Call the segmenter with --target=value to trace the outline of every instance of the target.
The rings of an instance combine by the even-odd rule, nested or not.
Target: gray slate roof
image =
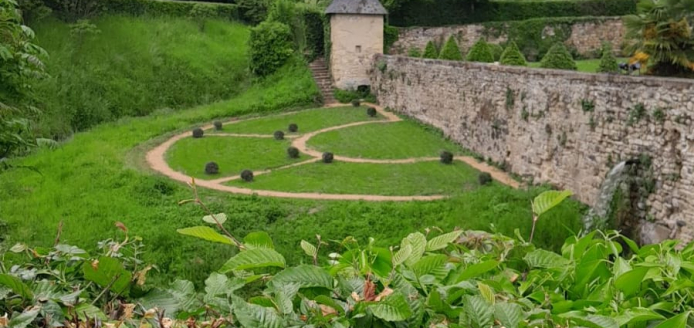
[[[327,14],[353,14],[376,15],[386,15],[387,13],[386,9],[381,4],[378,0],[333,0],[331,4],[327,8],[325,12]]]

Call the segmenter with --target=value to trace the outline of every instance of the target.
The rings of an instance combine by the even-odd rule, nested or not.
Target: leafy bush
[[[608,43],[604,43],[601,50],[602,54],[599,66],[597,71],[603,73],[619,73],[619,65],[613,53],[612,46]]]
[[[371,107],[367,108],[367,115],[371,117],[376,117],[377,115],[377,111],[374,107]]]
[[[325,30],[324,25],[326,25],[326,15],[320,9],[313,6],[305,5],[307,6],[300,6],[300,13],[305,27],[306,49],[309,53],[308,60],[311,61],[324,54],[325,46]]]
[[[423,53],[422,52],[419,48],[415,47],[411,47],[408,51],[408,56],[411,57],[419,58],[422,57]]]
[[[515,42],[510,42],[507,47],[502,54],[499,62],[503,65],[518,66],[528,66],[525,58],[518,48]]]
[[[572,56],[565,47],[562,43],[558,43],[553,46],[541,60],[540,67],[545,68],[558,69],[573,70],[577,70],[576,64]]]
[[[151,16],[189,17],[191,11],[197,2],[179,1],[162,1],[140,0],[109,0],[103,2],[102,10],[107,13],[112,14],[125,14],[135,16]],[[245,17],[241,17],[246,13],[247,9],[241,7],[241,0],[238,6],[230,3],[212,3],[207,4],[215,10],[214,17],[231,20],[243,19],[247,22],[251,21]],[[216,2],[228,2],[226,1],[213,1]]]
[[[459,61],[463,60],[463,57],[455,39],[453,36],[450,36],[444,46],[439,56],[439,59],[448,60],[454,60]]]
[[[474,44],[468,53],[466,59],[467,61],[478,62],[482,62],[489,63],[494,62],[494,57],[490,48],[486,41],[484,39],[480,39]]]
[[[189,17],[191,18],[198,24],[200,31],[205,31],[205,24],[206,20],[216,17],[216,8],[212,5],[200,3],[196,3],[190,10]]]
[[[440,162],[446,164],[450,164],[453,162],[454,156],[451,152],[447,151],[442,151],[440,154]]]
[[[219,167],[217,163],[215,162],[207,162],[205,166],[205,173],[209,175],[215,175],[219,173]]]
[[[426,46],[422,58],[435,59],[439,57],[437,48],[436,47],[432,41],[429,41]]]
[[[240,175],[240,176],[244,181],[248,182],[252,182],[254,178],[254,175],[252,171],[250,170],[243,170]]]
[[[214,121],[213,123],[215,130],[219,131],[223,130],[223,123],[220,121]]]
[[[333,153],[328,152],[324,152],[322,155],[322,159],[323,163],[332,163],[334,159],[334,157]]]
[[[376,97],[370,91],[370,87],[366,86],[354,90],[350,90],[334,89],[333,96],[334,94],[335,99],[341,103],[351,103],[352,100],[357,99],[363,99],[367,102],[372,102],[372,103],[376,102]]]
[[[298,131],[298,125],[294,123],[290,123],[288,127],[288,131],[294,133]]]
[[[288,156],[291,158],[299,158],[300,154],[300,152],[298,148],[291,146],[292,147],[288,147],[287,152]]]
[[[391,46],[398,40],[399,36],[399,32],[397,28],[386,24],[383,29],[384,33],[384,39],[383,37],[384,43],[384,53],[388,53]]]
[[[359,107],[361,103],[360,104],[360,100],[356,99],[352,99],[354,100],[351,100],[351,105],[354,107]]]
[[[193,138],[202,138],[204,136],[204,132],[202,128],[195,128],[194,130],[193,128],[192,134]]]
[[[501,45],[498,44],[488,43],[488,45],[493,55],[495,63],[496,62],[500,61],[500,59],[503,53],[504,49]]]
[[[486,185],[491,183],[492,181],[492,177],[490,173],[486,172],[481,172],[478,176],[478,181],[480,185]]]
[[[279,130],[274,132],[273,136],[275,140],[283,140],[284,138],[284,132],[283,132]]]
[[[284,24],[275,22],[264,22],[251,29],[249,46],[250,62],[250,68],[253,73],[259,76],[266,76],[276,71],[286,63],[293,54],[292,39],[292,34],[288,26]]]

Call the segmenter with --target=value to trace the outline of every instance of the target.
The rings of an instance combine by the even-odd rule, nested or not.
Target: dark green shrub
[[[298,125],[294,123],[290,123],[288,127],[288,131],[293,133],[298,131]]]
[[[284,132],[278,130],[274,132],[273,136],[275,140],[283,140],[284,138]]]
[[[204,131],[200,128],[195,128],[192,132],[193,139],[194,138],[202,138],[204,134]]]
[[[423,54],[422,53],[420,49],[416,47],[413,47],[408,50],[408,56],[411,57],[415,57],[417,58],[422,57]]]
[[[298,158],[300,154],[300,152],[298,149],[298,148],[292,146],[287,148],[287,153],[290,158]]]
[[[367,115],[371,117],[376,117],[377,115],[377,111],[374,107],[371,107],[367,108]]]
[[[525,58],[518,48],[515,42],[510,42],[507,47],[504,51],[501,56],[500,62],[502,65],[519,66],[528,66]]]
[[[109,0],[103,2],[103,11],[110,14],[125,14],[135,16],[160,16],[187,17],[197,2],[173,1],[130,0]],[[213,7],[215,11],[214,17],[232,20],[240,19],[243,17],[241,6],[233,4],[230,0],[207,2],[229,2],[227,3],[210,3],[209,5]],[[253,2],[259,0],[249,0]]]
[[[324,152],[322,155],[322,161],[325,163],[332,163],[334,159],[334,157],[333,153],[328,152]]]
[[[429,41],[426,46],[423,54],[422,57],[423,58],[435,59],[439,57],[438,55],[438,51],[436,47],[432,41]]]
[[[351,102],[352,106],[355,107],[359,107],[361,103],[360,104],[360,100],[356,99],[353,99]]]
[[[252,182],[254,178],[254,175],[252,171],[250,170],[243,170],[240,175],[243,180],[247,182]]]
[[[324,32],[325,16],[321,10],[312,6],[299,6],[305,28],[306,49],[309,53],[308,58],[310,61],[324,54],[325,44],[324,45],[325,39]]]
[[[391,46],[397,41],[399,36],[399,32],[397,28],[389,25],[385,25],[383,30],[384,34],[384,53],[388,53]]]
[[[219,167],[217,163],[215,162],[208,162],[205,166],[205,173],[209,175],[214,175],[219,173]]]
[[[504,50],[504,49],[501,45],[497,44],[488,43],[488,47],[489,46],[494,58],[494,61],[500,61],[500,59]]]
[[[440,54],[439,59],[447,60],[451,60],[462,61],[463,57],[455,39],[453,36],[450,36],[444,46]]]
[[[480,185],[486,185],[490,184],[493,180],[491,174],[487,172],[481,172],[478,176],[478,181]]]
[[[577,68],[576,64],[572,56],[566,48],[562,43],[556,43],[547,53],[541,60],[540,67],[544,68],[559,69],[572,70],[576,70]]]
[[[251,29],[249,44],[250,66],[251,72],[259,76],[265,76],[271,74],[284,65],[293,53],[293,36],[288,26],[284,24],[275,22],[264,22]]]
[[[223,129],[223,123],[220,121],[214,121],[213,125],[214,125],[215,130],[219,131]]]
[[[474,44],[468,53],[466,59],[467,61],[478,62],[482,62],[489,63],[494,62],[494,57],[491,50],[489,46],[484,39],[480,39]]]
[[[351,103],[352,100],[357,99],[363,99],[367,102],[376,102],[376,97],[370,93],[370,87],[365,89],[350,90],[334,89],[333,94],[336,100],[342,103]]]
[[[603,44],[601,51],[602,53],[600,63],[597,72],[606,73],[619,73],[619,65],[613,53],[612,45],[607,42]]]
[[[453,161],[454,156],[451,152],[447,151],[442,151],[440,154],[440,162],[446,164],[451,164]]]

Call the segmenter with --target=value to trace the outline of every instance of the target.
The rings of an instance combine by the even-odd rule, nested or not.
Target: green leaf
[[[488,303],[481,297],[477,295],[466,295],[462,298],[464,303],[463,308],[468,317],[477,328],[488,327],[492,325],[493,321],[493,310],[492,306]]]
[[[230,245],[236,245],[229,237],[222,235],[218,233],[213,229],[209,227],[203,226],[196,226],[194,227],[179,229],[176,231],[181,234],[196,237],[205,240],[213,242],[225,244]]]
[[[317,287],[321,287],[329,289],[333,289],[333,278],[329,275],[327,271],[319,267],[308,265],[301,265],[288,268],[280,272],[273,277],[268,284],[272,286],[280,286],[284,284],[289,284],[296,283],[302,288]]]
[[[615,287],[624,293],[626,297],[634,294],[639,291],[642,282],[645,276],[651,268],[645,267],[637,267],[619,276],[615,281]]]
[[[302,239],[300,245],[301,247],[307,255],[313,258],[317,256],[317,249],[315,246],[308,242]]]
[[[236,315],[236,319],[240,322],[243,327],[250,328],[281,328],[285,327],[284,323],[274,308],[269,308],[254,304],[247,303],[240,298],[234,297],[233,301],[234,313]]]
[[[19,278],[6,274],[0,274],[0,285],[8,286],[12,291],[16,294],[27,300],[32,300],[33,296],[32,292],[29,287],[22,282]]]
[[[616,320],[610,317],[598,315],[585,315],[585,313],[576,311],[573,311],[560,314],[559,317],[572,320],[580,325],[585,327],[598,328],[620,328]]]
[[[495,294],[492,288],[489,286],[481,282],[476,283],[480,293],[480,294],[488,303],[493,305],[495,302]]]
[[[563,200],[572,195],[572,192],[567,190],[563,191],[558,191],[551,190],[540,193],[534,200],[532,206],[533,211],[538,217],[540,216],[549,210],[560,204]]]
[[[287,283],[280,285],[274,285],[275,292],[274,293],[275,295],[274,300],[277,307],[282,314],[289,314],[293,312],[293,300],[297,294],[301,286],[297,283]]]
[[[565,267],[569,264],[569,260],[566,259],[556,253],[544,250],[538,249],[525,255],[524,259],[530,267],[549,268],[560,268]]]
[[[444,266],[448,258],[446,255],[439,254],[435,255],[430,255],[422,258],[411,267],[416,276],[420,277],[424,275],[429,274],[438,269]]]
[[[40,312],[41,308],[40,306],[35,306],[26,310],[20,314],[11,318],[8,324],[8,328],[24,328],[30,325]]]
[[[446,248],[449,244],[456,240],[462,233],[462,229],[437,236],[428,241],[426,245],[426,251],[434,251]]]
[[[191,312],[198,309],[201,305],[197,297],[193,283],[189,281],[177,279],[173,284],[169,291],[177,301],[179,310],[184,311]]]
[[[205,299],[208,300],[220,295],[228,296],[235,291],[241,288],[245,285],[245,280],[238,278],[234,278],[230,280],[226,275],[214,272],[205,281],[205,293],[206,291]]]
[[[523,320],[523,316],[521,308],[518,304],[512,303],[508,303],[504,302],[502,303],[498,303],[494,305],[494,314],[496,318],[501,324],[503,326],[507,328],[518,328],[519,323]]]
[[[458,277],[456,282],[467,280],[478,276],[483,274],[497,267],[499,262],[495,260],[489,260],[484,262],[479,263],[468,266]]]
[[[687,326],[687,321],[691,313],[691,311],[687,311],[664,321],[659,324],[653,328],[686,328]]]
[[[110,286],[110,290],[116,293],[124,293],[130,286],[132,275],[131,273],[125,270],[123,264],[116,258],[102,256],[98,258],[98,264],[92,265],[87,264],[83,266],[84,279],[91,281],[103,288]]]
[[[390,295],[380,302],[369,306],[374,315],[375,316],[386,321],[402,321],[407,319],[413,315],[413,313],[404,295],[398,292]]]
[[[139,299],[139,303],[145,308],[148,309],[157,308],[161,310],[165,311],[167,316],[174,316],[179,310],[180,305],[178,301],[171,292],[162,289],[156,288],[147,293],[146,295]]]
[[[244,245],[249,249],[261,248],[274,249],[274,245],[272,240],[267,233],[262,231],[254,232],[248,234],[244,239]]]
[[[401,264],[405,262],[412,254],[412,246],[408,244],[400,248],[394,255],[392,261],[393,261],[393,265],[396,266]]]
[[[417,233],[412,233],[402,240],[401,245],[401,249],[408,245],[412,248],[412,253],[408,259],[405,262],[406,265],[411,266],[415,264],[423,255],[425,251],[427,242],[425,236],[419,232],[415,232]]]
[[[664,317],[656,312],[646,308],[638,307],[636,308],[631,308],[627,309],[621,314],[615,318],[620,327],[625,325],[639,322],[655,320],[664,319]]]
[[[220,225],[227,221],[227,217],[226,214],[222,213],[218,213],[213,216],[211,215],[204,216],[202,219],[204,222],[212,224],[217,225],[217,222],[215,221],[215,217]]]
[[[74,309],[74,313],[76,313],[78,318],[82,321],[86,321],[87,317],[92,320],[95,318],[98,318],[102,320],[107,320],[106,315],[97,307],[88,303],[82,303],[77,305]]]
[[[220,270],[221,273],[226,273],[235,270],[246,270],[267,267],[285,267],[285,261],[284,257],[273,249],[261,248],[256,249],[251,249],[240,252],[225,263]]]

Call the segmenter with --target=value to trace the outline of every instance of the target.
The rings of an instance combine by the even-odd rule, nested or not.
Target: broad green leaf
[[[605,316],[597,315],[585,315],[585,313],[576,311],[568,312],[559,315],[559,317],[572,320],[581,326],[595,328],[619,328],[617,321],[613,318]]]
[[[233,301],[234,313],[236,315],[236,319],[240,322],[243,327],[252,328],[282,328],[286,326],[279,315],[274,308],[269,308],[254,304],[247,303],[240,298],[234,297]]]
[[[203,226],[197,226],[193,227],[178,229],[177,232],[181,234],[196,237],[205,240],[213,242],[225,244],[230,245],[235,245],[235,243],[228,237],[220,234],[213,229],[209,227]]]
[[[172,287],[168,290],[173,296],[177,301],[179,310],[184,311],[190,312],[198,309],[201,305],[197,297],[193,283],[189,281],[177,279],[172,285]]]
[[[425,251],[427,242],[425,236],[419,232],[415,232],[417,233],[412,233],[402,240],[401,245],[401,249],[408,245],[412,248],[412,252],[409,258],[405,262],[406,265],[411,266],[415,264],[423,255]]]
[[[110,286],[110,290],[116,293],[124,293],[130,286],[132,275],[130,272],[125,270],[123,264],[117,258],[102,256],[98,258],[98,262],[83,265],[84,278],[89,281],[91,281],[103,288]]]
[[[86,321],[87,317],[91,320],[98,318],[102,320],[107,320],[106,315],[97,307],[88,303],[82,303],[77,305],[74,309],[74,313],[76,313],[78,318],[82,321]]]
[[[493,307],[488,303],[481,297],[477,295],[465,295],[463,298],[463,308],[468,317],[476,328],[489,327],[493,324]]]
[[[248,234],[244,239],[244,245],[249,249],[261,248],[274,249],[274,245],[272,240],[267,233],[262,231],[254,232]]]
[[[293,312],[293,300],[297,294],[301,286],[297,283],[287,283],[283,284],[274,286],[274,301],[281,313],[286,315]]]
[[[11,318],[8,325],[9,328],[24,328],[30,325],[37,316],[41,310],[41,306],[35,306],[28,309],[23,312],[22,313]]]
[[[5,286],[12,290],[16,294],[20,296],[25,299],[29,300],[33,299],[33,294],[29,287],[24,284],[19,278],[6,274],[0,274],[0,284]]]
[[[467,280],[478,276],[483,274],[497,267],[499,262],[495,260],[489,260],[484,262],[479,263],[468,266],[458,277],[456,282]]]
[[[523,320],[523,316],[521,308],[518,304],[512,303],[508,303],[504,302],[502,303],[498,303],[494,305],[494,313],[495,317],[501,324],[503,326],[507,328],[518,328],[519,323]]]
[[[308,256],[312,257],[312,258],[317,256],[317,249],[315,246],[308,242],[304,240],[301,240],[300,246]]]
[[[538,249],[525,255],[524,259],[530,267],[547,268],[559,268],[566,267],[569,263],[569,261],[556,253],[540,249]]]
[[[219,214],[214,214],[214,216],[210,215],[204,216],[202,219],[204,222],[216,225],[218,220],[219,225],[220,224],[224,224],[227,220],[227,218],[226,214],[222,213],[217,213]],[[216,217],[217,221],[214,221]]]
[[[256,249],[251,249],[240,252],[225,263],[220,270],[220,273],[227,273],[236,270],[246,270],[267,267],[285,267],[285,261],[284,257],[273,249],[260,248]]]
[[[179,304],[178,299],[174,298],[173,294],[168,291],[159,288],[155,288],[139,299],[139,303],[146,309],[157,308],[164,311],[169,316],[174,316],[179,310]]]
[[[653,328],[686,328],[688,319],[691,313],[691,311],[687,311],[680,314],[664,321],[659,324]]]
[[[645,308],[638,308],[633,308],[627,309],[621,314],[614,319],[618,322],[620,327],[629,324],[646,321],[664,319],[664,317],[656,312],[652,310]]]
[[[437,254],[435,255],[430,255],[422,258],[413,265],[412,269],[416,276],[420,277],[424,275],[429,274],[438,269],[444,266],[448,258],[447,255]]]
[[[274,286],[280,286],[284,284],[288,284],[297,283],[301,288],[316,287],[321,287],[329,289],[333,289],[333,279],[324,268],[309,265],[299,265],[299,266],[287,268],[277,274],[270,280],[269,285]]]
[[[407,319],[413,315],[413,313],[404,295],[398,292],[397,292],[370,306],[369,307],[375,316],[386,321],[402,321]]]
[[[481,282],[476,283],[480,293],[480,294],[488,303],[493,305],[495,302],[495,294],[492,288],[489,286]]]
[[[617,257],[615,261],[613,267],[612,273],[616,279],[617,278],[619,277],[623,274],[631,270],[632,270],[631,266],[628,262],[628,261],[620,257]]]
[[[437,236],[428,241],[426,245],[426,251],[434,251],[446,248],[449,244],[456,240],[462,233],[462,229]]]
[[[412,254],[412,246],[408,244],[401,248],[394,254],[393,259],[393,265],[396,266],[401,264],[405,262]]]
[[[533,211],[538,217],[540,216],[549,210],[560,204],[563,200],[572,195],[572,192],[567,190],[563,191],[558,191],[551,190],[540,193],[534,200],[532,206]]]
[[[643,267],[637,267],[625,273],[618,277],[615,281],[615,287],[621,291],[627,296],[633,295],[640,290],[641,284],[645,276],[651,268]]]
[[[211,299],[217,296],[222,295],[226,297],[235,291],[241,288],[245,285],[245,280],[238,278],[234,278],[230,279],[225,275],[219,273],[213,272],[205,281],[205,293],[206,291],[205,300]]]

